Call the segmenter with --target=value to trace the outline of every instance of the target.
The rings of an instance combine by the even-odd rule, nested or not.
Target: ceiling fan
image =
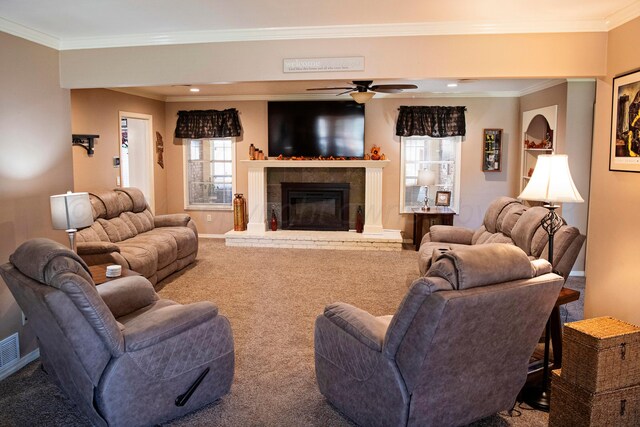
[[[311,91],[324,90],[344,90],[336,95],[339,95],[349,93],[353,97],[355,101],[362,104],[372,98],[376,92],[381,93],[399,93],[407,89],[417,89],[417,86],[413,84],[387,84],[373,85],[373,81],[352,81],[352,86],[327,87],[321,88],[312,88],[306,89]]]

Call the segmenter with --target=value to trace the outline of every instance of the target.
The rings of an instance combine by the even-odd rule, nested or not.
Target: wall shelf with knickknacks
[[[483,129],[483,146],[482,169],[483,172],[500,172],[502,167],[502,129]]]
[[[521,145],[522,150],[521,167],[520,192],[522,192],[532,175],[539,155],[544,154],[553,154],[556,147],[555,132],[557,121],[557,105],[547,107],[523,112],[522,125],[523,135]]]

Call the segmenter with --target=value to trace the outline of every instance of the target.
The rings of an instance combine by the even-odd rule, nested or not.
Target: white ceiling
[[[640,0],[408,0],[394,1],[384,0],[178,0],[0,0],[0,30],[59,50],[127,46],[229,41],[448,34],[468,34],[546,32],[606,31],[640,15]],[[305,81],[220,84],[200,86],[201,92],[196,95],[189,92],[187,87],[139,87],[126,90],[147,96],[170,100],[181,100],[185,97],[204,99],[222,99],[233,96],[250,98],[288,96],[326,98],[334,95],[306,92],[309,87],[344,85],[344,81]],[[467,82],[455,88],[447,88],[451,80],[406,81],[420,86],[417,90],[406,92],[417,96],[481,94],[486,95],[515,96],[558,83],[558,81],[524,80],[487,80]],[[377,80],[376,84],[399,82]]]

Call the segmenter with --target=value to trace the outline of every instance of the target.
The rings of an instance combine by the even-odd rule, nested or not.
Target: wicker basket
[[[566,324],[564,330],[563,345],[562,378],[566,381],[574,384],[590,392],[599,392],[607,390],[613,390],[640,384],[640,327],[635,326],[610,317],[600,317]]]
[[[564,380],[564,369],[552,371],[550,411],[549,416],[549,427],[570,427],[597,426],[636,427],[640,425],[640,386],[636,386],[596,393],[592,393]]]

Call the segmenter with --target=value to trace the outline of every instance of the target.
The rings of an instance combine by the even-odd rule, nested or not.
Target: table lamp
[[[78,228],[90,226],[93,222],[93,218],[90,200],[87,192],[73,193],[70,191],[64,194],[50,196],[51,218],[54,229],[61,229],[66,231],[69,235],[70,247],[74,252],[76,251],[75,240],[75,234]]]
[[[429,191],[429,186],[434,185],[436,181],[435,173],[427,169],[423,169],[418,171],[417,185],[425,188],[424,206],[421,209],[426,211],[430,210],[429,203],[428,195]]]
[[[573,202],[577,203],[584,202],[577,189],[572,179],[568,164],[568,155],[555,154],[551,155],[542,155],[538,156],[534,171],[529,182],[520,195],[520,199],[545,202],[544,207],[550,211],[541,221],[541,226],[547,233],[549,237],[548,248],[548,259],[553,268],[553,245],[554,235],[563,224],[563,220],[557,215],[556,210],[559,206],[555,203]],[[545,332],[543,368],[543,375],[541,389],[532,394],[526,402],[535,408],[548,411],[549,407],[549,394],[547,390],[549,378],[549,355],[550,321],[546,323]]]

